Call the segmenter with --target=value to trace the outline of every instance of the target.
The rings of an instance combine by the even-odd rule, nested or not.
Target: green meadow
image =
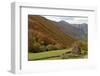
[[[66,59],[72,59],[70,58],[74,59],[78,58],[76,59],[81,58],[87,58],[87,56],[85,52],[87,51],[82,50],[80,55],[75,55],[71,54],[71,49],[65,49],[61,50],[57,50],[44,52],[36,53],[30,53],[32,52],[28,53],[28,59],[29,61],[40,60],[53,60]],[[62,54],[67,53],[64,55]]]

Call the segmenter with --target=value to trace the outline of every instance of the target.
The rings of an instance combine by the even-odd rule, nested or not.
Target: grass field
[[[49,59],[51,60],[56,59],[61,59],[59,56],[66,52],[69,52],[71,50],[69,49],[64,49],[62,50],[57,50],[45,52],[37,53],[28,53],[28,59],[29,61],[36,60]]]
[[[70,53],[71,51],[71,49],[64,49],[62,50],[57,50],[44,52],[38,53],[28,53],[28,59],[29,61],[40,60],[53,60],[66,59],[73,59],[86,58],[88,57],[86,53],[85,55],[84,53],[82,55],[82,52],[84,52],[84,51],[83,49],[82,51],[80,55],[75,56],[74,54]],[[67,54],[63,55],[66,51]],[[69,52],[69,53],[68,54],[68,52]]]

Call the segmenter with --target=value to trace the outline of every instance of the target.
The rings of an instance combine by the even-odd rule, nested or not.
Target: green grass
[[[36,60],[44,58],[48,58],[49,61],[50,58],[50,60],[53,59],[51,60],[56,59],[60,59],[60,57],[49,58],[48,57],[58,56],[63,54],[63,53],[71,51],[70,49],[65,49],[61,50],[57,50],[44,52],[38,53],[28,53],[28,59],[29,61]]]
[[[77,56],[71,53],[66,53],[66,54],[64,54],[65,52],[70,52],[71,51],[71,49],[55,50],[54,51],[41,52],[41,53],[31,53],[30,52],[28,53],[28,59],[29,61],[34,61],[34,60],[59,60],[59,59],[79,59],[79,58],[87,58],[87,53],[85,53],[85,50],[82,50],[80,55],[77,55]],[[64,54],[64,55],[63,54]]]

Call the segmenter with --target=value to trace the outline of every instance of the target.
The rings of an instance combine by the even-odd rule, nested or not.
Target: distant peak
[[[63,20],[60,20],[62,21],[58,21],[61,22],[67,22]]]
[[[71,24],[63,20],[62,20],[60,21],[58,22],[60,23],[62,23]]]

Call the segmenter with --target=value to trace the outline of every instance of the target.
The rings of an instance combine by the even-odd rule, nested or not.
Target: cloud
[[[88,23],[88,18],[82,17],[77,17],[65,16],[66,17],[60,16],[42,16],[44,17],[51,20],[58,22],[62,20],[63,20],[72,24],[77,24]]]

